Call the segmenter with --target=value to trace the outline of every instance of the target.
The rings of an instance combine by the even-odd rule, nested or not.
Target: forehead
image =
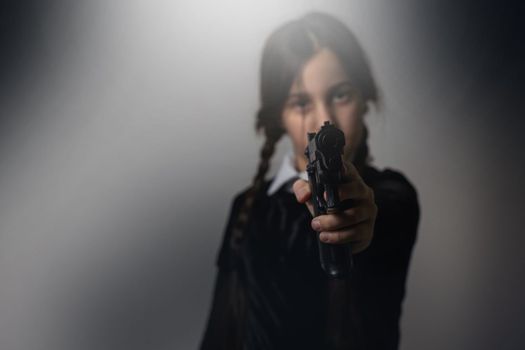
[[[294,93],[305,92],[311,94],[323,94],[331,87],[341,82],[349,80],[338,57],[330,50],[323,48],[317,52],[314,56],[307,61],[292,85],[290,93]]]

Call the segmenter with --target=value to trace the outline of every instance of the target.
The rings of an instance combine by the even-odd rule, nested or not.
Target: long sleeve
[[[236,260],[232,253],[229,244],[232,228],[243,198],[243,193],[236,196],[231,207],[228,221],[223,234],[222,243],[217,256],[216,263],[218,271],[216,276],[211,306],[206,326],[199,349],[202,350],[232,350],[241,349],[242,318],[244,311],[244,302],[245,294],[239,271],[239,266],[236,266]]]
[[[329,350],[356,350],[364,350],[364,332],[361,318],[356,307],[355,283],[354,279],[326,279],[326,306],[325,335],[324,349]]]
[[[240,349],[240,326],[237,312],[236,305],[243,296],[240,291],[238,277],[236,270],[227,270],[220,267],[216,279],[211,309],[206,328],[200,347],[201,350],[207,350],[211,349],[218,350],[227,350]]]
[[[366,250],[354,256],[355,266],[355,276],[349,281],[327,281],[327,334],[329,334],[330,349],[398,349],[400,336],[399,325],[402,304],[405,294],[405,286],[412,249],[416,238],[420,212],[416,191],[406,179],[393,173],[393,178],[374,187],[376,202],[378,210],[372,243]]]
[[[254,203],[250,222],[246,227],[245,237],[240,254],[235,254],[230,248],[231,229],[242,204],[242,193],[234,201],[217,260],[218,269],[210,312],[200,349],[285,349],[364,350],[398,349],[399,340],[399,321],[409,263],[419,220],[419,206],[415,190],[401,174],[387,170],[379,172],[371,167],[364,178],[374,191],[378,211],[371,245],[364,251],[354,256],[354,273],[351,279],[346,281],[329,280],[319,264],[317,237],[309,225],[311,216],[308,209],[283,188],[269,197],[264,190]]]

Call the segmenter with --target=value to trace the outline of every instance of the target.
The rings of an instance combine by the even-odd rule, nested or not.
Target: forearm
[[[364,338],[362,325],[362,321],[356,306],[356,290],[355,279],[346,279],[342,280],[336,279],[328,279],[326,282],[326,311],[325,329],[326,349],[334,350],[349,349],[364,349]]]
[[[232,350],[240,348],[240,344],[239,327],[243,324],[240,319],[242,311],[242,291],[238,284],[237,273],[235,270],[227,270],[219,268],[216,280],[211,308],[203,337],[200,346],[200,350],[217,350],[224,349]]]

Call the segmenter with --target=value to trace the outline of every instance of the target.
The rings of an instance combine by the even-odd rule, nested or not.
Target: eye
[[[293,109],[299,112],[304,113],[310,106],[310,102],[308,98],[300,97],[293,99],[289,102],[289,106]]]
[[[332,96],[332,102],[336,103],[337,104],[349,102],[352,98],[352,94],[350,90],[348,89],[343,89],[336,91]]]

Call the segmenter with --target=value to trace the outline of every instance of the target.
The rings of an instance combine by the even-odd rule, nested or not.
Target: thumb
[[[299,179],[294,182],[293,186],[293,190],[295,195],[298,202],[303,203],[310,199],[311,195],[311,191],[310,186],[308,182],[302,179]]]
[[[299,179],[294,182],[293,186],[293,190],[295,195],[298,202],[306,204],[306,205],[310,212],[313,217],[314,215],[314,210],[313,205],[311,199],[311,191],[309,182],[302,179]]]

